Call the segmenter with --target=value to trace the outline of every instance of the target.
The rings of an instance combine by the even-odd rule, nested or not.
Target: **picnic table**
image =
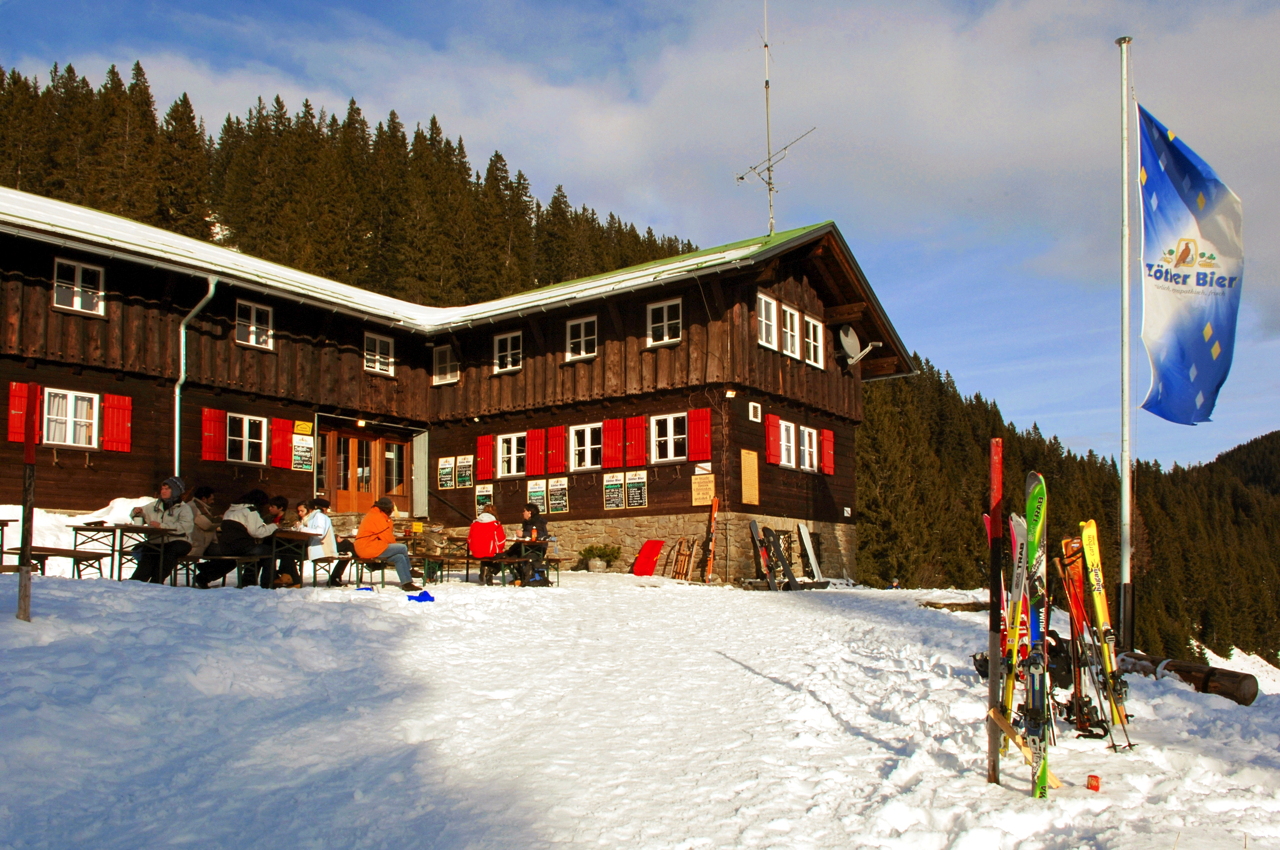
[[[81,568],[86,565],[98,570],[101,577],[102,573],[101,561],[110,559],[113,553],[102,551],[94,551],[38,546],[32,546],[30,553],[31,560],[37,563],[41,575],[47,575],[47,560],[52,557],[70,559],[73,563],[72,578],[81,578]],[[13,573],[19,571],[21,565],[0,565],[0,573]],[[2,550],[4,554],[22,556],[21,546]]]
[[[141,543],[152,541],[159,538],[160,554],[163,559],[164,540],[177,535],[173,530],[140,524],[109,524],[104,522],[100,524],[73,525],[73,549],[80,551],[104,551],[110,553],[111,557],[106,577],[123,580],[126,561],[137,563],[137,557],[133,552],[134,547]],[[100,565],[98,574],[103,575]]]

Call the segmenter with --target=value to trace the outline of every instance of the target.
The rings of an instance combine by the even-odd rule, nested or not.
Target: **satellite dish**
[[[865,347],[863,347],[852,325],[846,324],[839,330],[839,342],[848,359],[847,363],[850,367],[863,359],[872,349],[881,347],[883,343],[876,341],[869,342]]]
[[[839,340],[841,347],[847,356],[851,359],[857,359],[862,347],[859,339],[854,328],[850,324],[846,324],[839,330]]]

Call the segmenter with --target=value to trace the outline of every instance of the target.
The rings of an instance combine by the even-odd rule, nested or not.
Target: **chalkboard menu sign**
[[[630,508],[647,507],[647,470],[625,472],[626,507]]]
[[[539,509],[540,513],[548,513],[547,496],[547,479],[538,479],[527,481],[527,502],[537,505]]]
[[[314,458],[314,437],[308,434],[294,433],[292,437],[292,446],[291,469],[295,471],[312,471]]]
[[[548,513],[563,513],[569,511],[568,494],[568,477],[549,479],[547,493]]]
[[[460,488],[471,487],[474,482],[473,476],[474,460],[474,455],[457,456],[456,467],[456,486]]]
[[[603,477],[603,500],[605,509],[621,509],[625,507],[624,481],[624,473],[605,473]]]
[[[455,489],[455,457],[443,457],[438,459],[438,489]]]
[[[493,484],[482,484],[475,487],[475,502],[477,515],[486,508],[492,506],[493,502]]]

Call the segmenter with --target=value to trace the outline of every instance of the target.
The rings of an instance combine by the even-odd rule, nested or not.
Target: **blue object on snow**
[[[410,594],[406,597],[411,601],[424,602],[430,602],[435,601],[433,596],[425,589],[416,594]]]
[[[367,591],[371,592],[375,589],[371,587],[359,587],[355,589],[358,591]]]

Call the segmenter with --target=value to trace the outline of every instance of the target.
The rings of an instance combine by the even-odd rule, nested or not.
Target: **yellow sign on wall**
[[[759,489],[758,452],[742,449],[741,456],[742,500],[743,504],[759,505]]]
[[[308,435],[313,434],[313,421],[294,420],[293,434]]]
[[[715,495],[715,474],[693,476],[690,480],[692,484],[692,506],[698,506],[710,505]]]

